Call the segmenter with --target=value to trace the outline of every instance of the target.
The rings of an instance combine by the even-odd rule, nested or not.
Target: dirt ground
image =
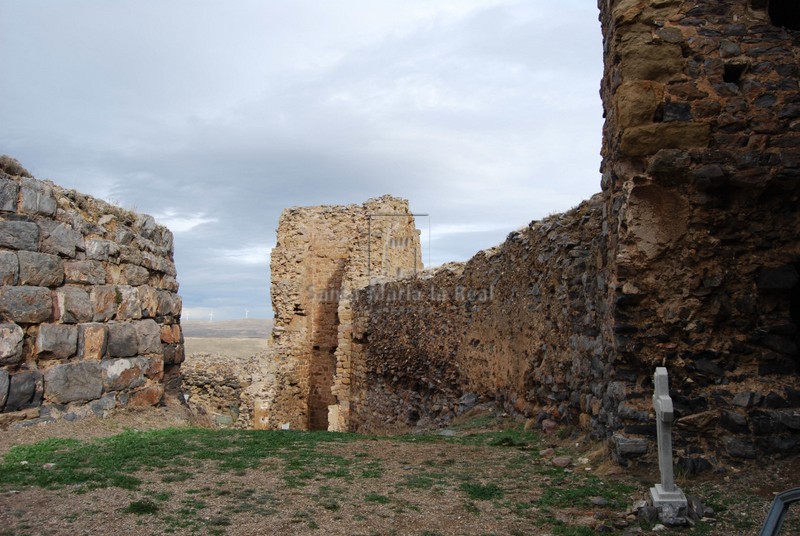
[[[306,534],[357,535],[412,534],[417,536],[504,534],[588,535],[600,530],[613,534],[643,534],[629,505],[644,497],[657,476],[657,468],[625,470],[607,462],[602,445],[569,437],[558,438],[554,434],[527,448],[506,448],[481,445],[393,439],[358,438],[319,447],[323,455],[346,461],[346,470],[305,467],[290,469],[283,459],[266,459],[259,467],[237,472],[221,472],[212,461],[198,461],[191,467],[177,466],[165,471],[142,471],[135,476],[144,482],[139,489],[106,488],[80,491],[67,487],[51,489],[28,486],[9,490],[0,486],[0,535],[44,534],[70,536],[114,533],[135,534]],[[686,492],[694,494],[717,510],[716,518],[693,528],[667,529],[666,534],[697,535],[756,534],[775,493],[799,485],[800,465],[797,458],[726,467],[724,472],[678,482]],[[145,430],[194,426],[199,422],[182,405],[134,412],[120,412],[110,418],[58,423],[0,433],[0,459],[15,445],[32,444],[51,437],[85,440],[118,434],[126,430]],[[472,498],[464,492],[464,482],[498,483],[504,494],[493,498]],[[573,503],[547,491],[559,484],[566,494],[589,488],[587,493],[611,498],[611,504],[594,506],[578,492]],[[539,450],[551,447],[572,460],[567,469],[558,468]],[[158,514],[136,513],[130,509],[140,503],[158,508]],[[311,473],[300,485],[293,484],[290,476]],[[563,483],[575,482],[575,491]]]

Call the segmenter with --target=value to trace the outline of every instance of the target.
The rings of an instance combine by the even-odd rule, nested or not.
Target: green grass
[[[364,497],[365,502],[371,502],[381,504],[386,504],[390,502],[390,498],[386,496],[375,493],[367,493]]]
[[[159,512],[159,506],[155,503],[147,499],[142,500],[133,501],[126,507],[122,511],[126,513],[141,515],[153,515]]]
[[[478,483],[465,482],[460,485],[460,490],[466,493],[470,499],[477,500],[488,500],[499,499],[504,496],[504,492],[501,488],[494,484],[483,485]]]

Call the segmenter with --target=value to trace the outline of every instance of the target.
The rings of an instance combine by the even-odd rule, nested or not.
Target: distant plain
[[[242,319],[211,322],[207,321],[185,321],[181,322],[185,340],[185,348],[187,356],[203,353],[214,355],[221,355],[233,358],[246,358],[262,352],[266,351],[273,324],[273,319]]]

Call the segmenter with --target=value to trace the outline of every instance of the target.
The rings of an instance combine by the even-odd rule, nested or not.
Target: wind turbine
[[[249,318],[248,314],[249,316],[249,310],[246,309],[245,312],[245,316],[246,314],[245,318],[247,319]]]
[[[208,321],[211,323],[213,323],[213,311],[211,311],[209,317],[210,320]]]

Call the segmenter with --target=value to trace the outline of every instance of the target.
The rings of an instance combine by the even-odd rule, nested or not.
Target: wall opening
[[[800,3],[796,0],[769,0],[768,12],[772,25],[783,27],[792,30],[800,30]]]

